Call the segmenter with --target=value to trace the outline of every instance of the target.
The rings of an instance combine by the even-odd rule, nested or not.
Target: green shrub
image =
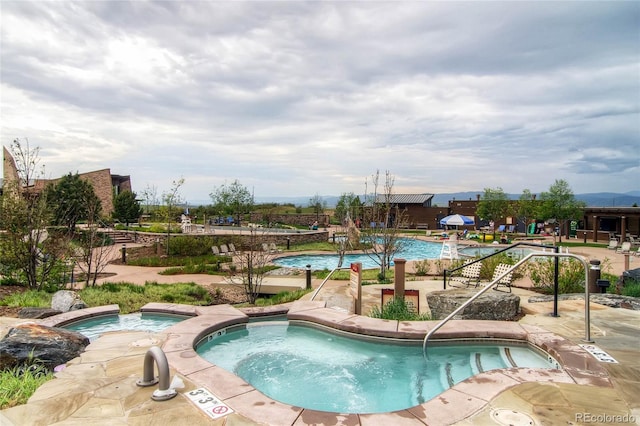
[[[29,290],[21,293],[14,293],[0,300],[0,305],[12,307],[50,307],[51,305],[52,294],[42,290],[37,291],[35,290]]]
[[[568,259],[560,259],[558,263],[558,290],[560,294],[584,292],[585,278],[585,273],[583,263],[577,260],[572,258]],[[535,288],[544,293],[551,294],[554,292],[554,286],[555,260],[552,258],[543,258],[534,262],[530,262],[527,266],[527,270]]]
[[[25,404],[39,386],[53,378],[53,374],[40,364],[36,362],[26,368],[23,366],[0,372],[0,409],[4,409]]]
[[[80,291],[80,296],[88,306],[97,306],[113,304],[119,305],[121,313],[129,313],[139,311],[141,307],[150,302],[159,302],[187,304],[204,306],[212,304],[212,299],[206,290],[197,284],[193,283],[160,284],[156,282],[148,282],[143,286],[127,283],[106,283],[101,286],[86,288]],[[111,287],[110,291],[101,291],[104,286]]]
[[[421,314],[413,311],[405,299],[400,297],[396,298],[395,297],[390,300],[381,308],[374,306],[369,314],[370,317],[390,320],[407,321],[425,321],[431,319],[428,314]]]
[[[428,275],[431,268],[431,264],[430,260],[426,259],[422,260],[419,260],[414,262],[414,270],[416,275],[419,276],[426,276]]]
[[[206,236],[204,237],[180,236],[171,239],[169,247],[169,255],[174,256],[198,256],[211,254],[211,247],[218,244],[218,240],[215,238]]]
[[[631,283],[627,283],[622,289],[622,295],[626,296],[635,297],[640,297],[640,282],[635,282]]]

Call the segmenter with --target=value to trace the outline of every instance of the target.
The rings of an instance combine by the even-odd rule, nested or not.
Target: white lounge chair
[[[611,239],[607,248],[613,250],[615,250],[616,249],[618,245],[618,241],[615,239]]]
[[[233,255],[234,255],[238,252],[237,251],[233,243],[229,243],[228,245],[229,253]]]
[[[511,292],[511,285],[513,278],[513,274],[514,273],[510,272],[499,280],[495,285],[494,289],[498,291],[500,286],[504,286],[507,287],[509,292]],[[493,273],[492,282],[502,275],[506,273],[512,266],[512,265],[505,264],[501,263],[502,264],[498,264]]]
[[[220,251],[218,247],[216,246],[212,246],[212,253],[215,255],[220,255]]]
[[[458,282],[468,287],[471,286],[472,280],[476,288],[479,285],[482,262],[478,262],[471,264],[472,260],[467,260],[466,265],[462,268],[460,276],[453,276],[449,279],[453,282]],[[450,285],[456,287],[451,282]]]
[[[271,242],[269,246],[269,249],[271,253],[279,253],[283,250],[278,249],[278,248],[275,243]]]
[[[631,248],[631,242],[623,242],[620,247],[616,249],[616,253],[628,254],[630,252]]]
[[[229,250],[226,244],[222,244],[220,247],[220,253],[223,255],[229,255]]]

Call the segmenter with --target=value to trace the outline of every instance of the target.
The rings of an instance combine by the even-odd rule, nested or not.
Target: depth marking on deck
[[[233,413],[233,409],[225,404],[218,398],[212,394],[205,388],[198,388],[184,394],[191,402],[207,414],[211,419],[216,419],[227,415]]]
[[[584,344],[579,344],[579,346],[586,350],[600,362],[613,363],[619,363],[614,358],[604,351],[598,347],[594,345]]]

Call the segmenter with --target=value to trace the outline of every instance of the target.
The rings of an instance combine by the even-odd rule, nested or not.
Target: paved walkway
[[[209,419],[185,398],[179,396],[167,402],[154,402],[149,398],[154,388],[139,388],[134,384],[141,375],[144,354],[150,346],[162,344],[167,338],[163,333],[119,332],[107,334],[91,344],[83,355],[69,363],[68,368],[38,390],[27,404],[0,412],[0,425],[113,425],[117,424],[140,425],[157,424],[226,425],[277,424],[264,419],[264,423],[257,423],[238,413],[215,420]],[[456,423],[460,425],[529,424],[539,425],[580,424],[640,424],[640,312],[606,307],[591,302],[591,336],[597,346],[617,360],[616,364],[603,364],[611,378],[612,387],[579,385],[574,383],[527,383],[516,385],[496,395],[487,396],[488,403],[469,417]],[[550,316],[553,310],[551,303],[528,303],[528,296],[534,294],[526,289],[516,289],[525,316],[519,322],[523,324],[540,326],[577,344],[585,342],[584,301],[569,300],[559,302],[559,317]],[[158,275],[155,269],[110,265],[109,271],[118,274],[107,280],[143,283],[147,281],[217,283],[218,277],[195,275],[166,277]],[[344,301],[347,287],[345,282],[330,281],[321,297],[338,309],[352,309]],[[623,257],[605,249],[579,250],[601,260],[610,259],[614,273],[620,273]],[[442,288],[441,280],[408,281],[406,287],[419,289],[421,304],[427,292]],[[364,286],[365,310],[380,302],[380,286]],[[343,420],[333,424],[353,424],[368,425],[366,416],[344,416]],[[11,325],[25,321],[13,318],[0,318],[0,334]],[[299,286],[301,278],[276,277],[277,281],[291,280]],[[300,418],[295,425],[319,424]],[[446,418],[430,424],[450,424]],[[406,419],[407,425],[420,424],[413,419]],[[640,266],[637,258],[632,260],[632,268]],[[453,403],[466,404],[464,398]],[[317,286],[320,281],[314,280],[312,285]],[[186,383],[189,390],[194,384]]]

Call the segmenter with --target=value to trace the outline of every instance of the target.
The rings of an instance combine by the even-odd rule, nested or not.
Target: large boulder
[[[56,315],[62,313],[61,311],[49,308],[30,307],[26,307],[21,309],[18,313],[18,318],[22,318],[41,319]]]
[[[89,343],[89,339],[80,333],[60,328],[49,327],[33,323],[21,324],[11,328],[0,342],[0,371],[22,365],[32,363],[33,360],[37,360],[50,370],[59,365],[63,364],[80,355]]]
[[[87,306],[83,300],[80,297],[77,292],[69,290],[60,290],[53,294],[51,305],[51,308],[58,311],[65,312],[87,308]]]
[[[520,314],[520,298],[516,294],[490,290],[485,293],[473,302],[462,311],[453,318],[455,319],[498,320],[516,320]],[[470,289],[453,289],[433,292],[427,295],[427,301],[433,319],[443,319],[457,308],[470,299],[477,291]]]

